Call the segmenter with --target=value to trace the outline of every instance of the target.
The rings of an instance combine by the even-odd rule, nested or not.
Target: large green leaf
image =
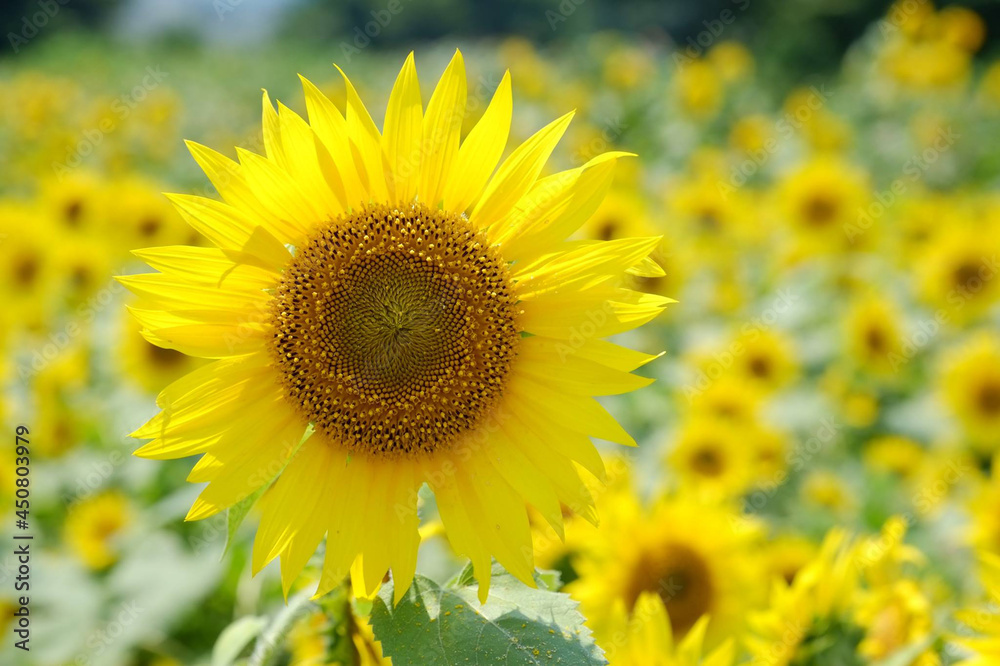
[[[484,605],[479,604],[476,589],[466,571],[444,587],[418,575],[407,593],[396,607],[392,606],[393,592],[391,583],[384,586],[374,604],[371,623],[385,655],[391,658],[394,666],[425,666],[432,664],[531,666],[560,663],[586,666],[607,664],[602,651],[594,642],[574,601],[568,595],[547,590],[543,580],[537,589],[529,588],[494,563],[488,602]]]

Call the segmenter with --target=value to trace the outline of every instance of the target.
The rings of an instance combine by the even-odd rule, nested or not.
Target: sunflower
[[[980,552],[1000,555],[1000,513],[996,509],[1000,504],[1000,455],[995,455],[991,463],[992,472],[989,477],[976,484],[975,491],[968,502],[968,510],[971,515],[971,521],[968,527],[967,540]]]
[[[817,157],[801,166],[780,183],[778,193],[782,210],[794,233],[799,252],[807,254],[829,253],[851,248],[846,231],[857,222],[859,212],[866,205],[868,198],[866,174],[860,169],[835,157]]]
[[[121,370],[138,385],[147,391],[155,393],[165,385],[189,373],[204,363],[200,360],[173,349],[159,346],[148,341],[141,333],[141,329],[134,317],[126,317],[120,330],[121,338],[119,342]]]
[[[124,529],[130,525],[133,519],[132,511],[124,494],[116,490],[109,490],[83,500],[72,506],[68,512],[65,524],[65,541],[71,548],[74,554],[88,567],[95,570],[105,569],[118,559],[118,541]]]
[[[752,554],[761,536],[757,525],[726,505],[703,503],[682,495],[661,500],[646,510],[633,495],[615,498],[619,506],[606,514],[589,547],[579,552],[572,563],[580,577],[567,586],[567,591],[578,600],[599,644],[608,643],[620,621],[613,610],[620,602],[628,615],[635,615],[642,593],[653,593],[661,598],[666,608],[673,636],[682,638],[695,628],[702,617],[708,615],[707,644],[716,645],[742,628],[744,612],[759,600],[765,590],[760,585],[760,561]]]
[[[730,666],[735,663],[735,644],[731,637],[709,654],[704,654],[703,647],[709,617],[703,616],[680,641],[675,641],[669,618],[662,598],[657,594],[643,591],[630,615],[620,601],[615,604],[612,623],[614,639],[605,642],[602,646],[611,666]]]
[[[958,613],[957,618],[965,627],[975,632],[972,636],[956,637],[955,642],[973,653],[967,658],[956,662],[964,666],[992,666],[1000,661],[1000,615],[996,611],[1000,596],[1000,555],[993,553],[979,553],[979,576],[989,602],[985,607],[969,608]]]
[[[921,470],[926,460],[925,449],[919,443],[908,437],[900,435],[884,435],[872,439],[866,442],[863,453],[863,460],[868,468],[890,474],[905,480],[913,480]]]
[[[684,113],[697,120],[709,120],[717,114],[724,100],[724,83],[720,73],[712,64],[702,58],[684,63],[675,70],[671,93]]]
[[[873,295],[868,295],[857,299],[850,307],[844,320],[846,351],[853,365],[865,373],[883,379],[891,378],[901,370],[907,360],[903,352],[904,341],[901,323],[902,317],[897,307],[887,299]]]
[[[326,594],[350,572],[355,588],[371,596],[391,569],[398,601],[413,580],[418,542],[417,489],[429,484],[453,549],[472,560],[482,600],[488,594],[491,556],[522,581],[532,584],[533,560],[526,502],[562,533],[561,503],[596,521],[578,465],[599,475],[603,464],[589,436],[634,445],[634,441],[593,397],[632,391],[653,381],[630,373],[653,358],[600,339],[651,321],[671,300],[621,287],[626,272],[660,275],[649,256],[658,238],[563,242],[598,207],[621,153],[605,153],[580,167],[540,178],[543,167],[573,116],[569,113],[538,131],[500,163],[511,121],[511,81],[506,74],[481,120],[461,143],[460,129],[467,102],[463,56],[456,52],[424,110],[412,52],[407,58],[389,98],[383,131],[379,132],[346,75],[347,115],[303,78],[309,123],[281,104],[276,112],[265,92],[263,103],[265,157],[238,149],[239,164],[193,142],[190,150],[225,200],[169,195],[185,219],[216,247],[163,247],[135,253],[162,273],[120,278],[142,300],[133,312],[153,344],[216,361],[169,385],[157,399],[162,411],[133,435],[151,440],[136,455],[158,459],[203,454],[188,480],[208,483],[188,514],[189,521],[207,518],[265,490],[251,563],[254,573],[278,557],[286,592],[326,535],[325,561],[317,595]]]
[[[108,203],[103,183],[96,174],[82,169],[75,169],[61,178],[53,178],[42,181],[39,186],[39,202],[45,208],[60,230],[73,233],[85,233],[94,234],[98,232]]]
[[[862,638],[862,630],[851,621],[850,611],[859,591],[859,574],[854,545],[843,531],[835,529],[828,534],[814,559],[796,574],[790,584],[779,578],[774,582],[768,610],[751,614],[749,622],[751,630],[745,641],[754,663],[781,666],[803,663],[830,664],[855,664],[855,651]]]
[[[947,355],[942,381],[945,402],[975,444],[990,447],[1000,439],[1000,337],[984,332],[974,336],[964,344]]]
[[[30,330],[40,330],[46,320],[52,284],[56,277],[55,266],[48,248],[52,247],[53,233],[47,219],[35,206],[3,201],[0,205],[0,238],[4,250],[2,270],[0,270],[0,291],[6,296],[5,309],[12,310],[12,318]]]
[[[730,422],[738,426],[756,423],[762,400],[761,392],[749,381],[734,375],[724,375],[711,382],[702,390],[698,391],[696,387],[687,393],[687,404],[693,417],[710,417]]]
[[[1000,268],[997,264],[998,237],[989,228],[957,226],[941,234],[940,239],[929,247],[918,263],[919,269],[916,275],[918,290],[923,300],[941,311],[940,315],[947,320],[962,324],[976,318],[994,305],[1000,296],[1000,285],[996,275]]]
[[[702,416],[690,419],[680,430],[668,458],[671,469],[675,470],[682,486],[700,494],[716,498],[729,498],[741,496],[754,481],[753,453],[746,440],[746,430],[737,427],[731,422],[716,418]]]
[[[766,563],[766,569],[771,578],[780,578],[790,585],[798,574],[815,556],[818,550],[817,544],[807,537],[797,534],[783,534],[768,540],[765,557]]]
[[[794,380],[798,371],[798,364],[793,341],[787,336],[775,330],[761,330],[752,328],[742,331],[735,339],[731,347],[736,357],[735,372],[765,393],[771,393],[787,386]]]

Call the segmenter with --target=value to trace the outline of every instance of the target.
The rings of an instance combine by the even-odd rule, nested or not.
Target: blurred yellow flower
[[[126,496],[119,490],[108,490],[88,498],[83,499],[71,506],[67,514],[64,531],[65,542],[70,546],[74,555],[88,567],[97,570],[105,569],[117,561],[120,535],[133,521],[133,513]]]
[[[742,43],[730,40],[725,40],[717,43],[709,50],[706,58],[717,70],[722,80],[727,83],[732,83],[748,77],[752,72],[754,65],[754,57]]]
[[[572,562],[580,577],[567,586],[567,590],[578,599],[599,644],[607,642],[620,619],[614,612],[616,603],[621,603],[630,615],[635,613],[636,605],[644,592],[658,595],[664,603],[674,637],[681,640],[705,614],[709,616],[706,642],[710,647],[737,633],[743,624],[745,610],[752,607],[764,592],[759,574],[761,563],[753,551],[761,536],[757,525],[724,505],[704,504],[682,496],[661,500],[648,510],[643,509],[636,497],[630,495],[616,499],[623,505],[605,517],[590,546],[578,553]]]
[[[746,430],[735,426],[732,422],[710,417],[697,417],[687,421],[680,429],[673,447],[668,454],[671,469],[677,473],[682,487],[690,492],[716,500],[738,497],[749,487],[754,478],[752,451],[747,445]]]
[[[904,341],[902,325],[902,315],[898,308],[889,300],[871,293],[853,301],[845,317],[844,338],[848,354],[853,366],[861,372],[878,378],[887,379],[897,375],[910,360],[904,353]]]
[[[892,474],[902,479],[912,479],[917,475],[926,459],[924,448],[918,443],[907,437],[899,435],[884,435],[869,440],[865,445],[863,453],[863,459],[866,465],[873,469]]]
[[[829,253],[845,249],[850,245],[846,231],[851,224],[857,222],[859,213],[869,200],[865,172],[841,160],[829,157],[820,157],[804,164],[785,178],[779,185],[779,195],[781,208],[799,244],[812,253]]]
[[[719,72],[713,65],[702,59],[695,59],[680,64],[674,69],[673,92],[683,113],[698,119],[712,118],[719,111],[724,95],[723,83]]]
[[[975,443],[992,450],[1000,439],[1000,336],[985,332],[971,337],[961,346],[951,351],[945,358],[942,380],[944,401]]]
[[[736,644],[733,638],[729,638],[709,654],[704,654],[703,645],[709,620],[708,615],[700,618],[681,640],[676,640],[662,596],[653,592],[641,592],[630,614],[620,600],[616,600],[609,623],[609,639],[602,644],[610,666],[732,666],[735,662]]]
[[[749,620],[750,630],[745,642],[754,662],[771,666],[787,666],[811,658],[817,664],[838,663],[823,653],[827,651],[833,655],[843,655],[858,639],[861,629],[850,623],[849,614],[859,591],[859,573],[854,554],[854,545],[841,529],[833,529],[827,535],[815,558],[797,573],[791,583],[776,578],[770,594],[769,607],[762,612],[752,613]]]

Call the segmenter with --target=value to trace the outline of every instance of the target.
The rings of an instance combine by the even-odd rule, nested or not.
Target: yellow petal
[[[470,216],[472,223],[481,228],[486,228],[502,219],[534,184],[552,152],[574,116],[574,112],[570,112],[540,130],[521,145],[501,164]]]
[[[467,88],[465,68],[461,53],[457,50],[438,83],[431,97],[423,121],[423,163],[418,197],[434,209],[442,199],[445,185],[451,176],[451,168],[458,154],[461,130],[466,110]]]
[[[335,65],[345,81],[347,101],[346,117],[347,129],[358,174],[371,199],[378,201],[387,201],[389,197],[386,181],[386,166],[383,158],[382,141],[378,130],[354,87],[342,69]]]
[[[407,57],[390,94],[383,127],[382,146],[390,169],[389,188],[394,201],[401,203],[410,202],[415,198],[420,179],[423,146],[422,117],[422,102],[412,50]]]
[[[451,176],[444,186],[443,208],[455,212],[463,212],[479,198],[502,154],[508,138],[512,114],[512,102],[510,74],[506,72],[483,116],[462,143],[451,171]]]
[[[338,108],[312,83],[300,75],[306,102],[310,124],[326,148],[341,178],[345,191],[346,204],[349,209],[370,201],[367,189],[363,187],[354,160],[346,121]]]

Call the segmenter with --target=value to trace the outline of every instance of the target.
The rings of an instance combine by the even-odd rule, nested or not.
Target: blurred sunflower
[[[613,640],[605,642],[604,647],[610,666],[732,666],[735,662],[735,643],[731,637],[709,654],[704,654],[703,646],[709,618],[703,615],[680,641],[676,641],[664,603],[660,595],[652,592],[642,592],[629,614],[620,600],[616,600],[611,621]]]
[[[1000,285],[996,275],[1000,268],[996,263],[999,236],[995,236],[982,229],[973,229],[956,225],[943,232],[937,242],[930,245],[918,264],[916,275],[918,291],[925,302],[943,311],[946,319],[962,325],[979,316],[1000,299]]]
[[[794,664],[856,664],[855,650],[863,635],[862,629],[853,623],[850,614],[859,586],[859,573],[852,543],[840,529],[829,531],[815,558],[797,573],[790,584],[779,578],[772,588],[769,609],[758,613],[752,613],[749,622],[751,630],[745,641],[754,663],[782,666]]]
[[[1000,555],[993,553],[979,553],[979,575],[988,603],[980,607],[967,608],[956,614],[956,618],[963,624],[965,628],[974,632],[972,636],[964,635],[954,637],[954,642],[972,652],[968,657],[957,662],[963,666],[993,666],[1000,662],[1000,616],[997,612],[997,605],[1000,601]]]
[[[1000,338],[994,334],[984,332],[972,337],[963,344],[946,355],[942,381],[944,401],[975,443],[989,451],[1000,441]]]
[[[133,513],[124,494],[116,490],[110,490],[82,500],[72,506],[68,512],[65,523],[65,541],[76,556],[88,567],[96,570],[105,569],[118,559],[118,540],[123,530],[133,522]]]
[[[850,246],[847,230],[857,222],[859,213],[868,200],[866,177],[863,171],[837,158],[829,157],[817,157],[803,165],[784,179],[779,185],[780,205],[793,232],[798,252],[809,254],[837,252]]]
[[[784,534],[770,538],[766,544],[765,566],[770,579],[779,578],[790,585],[801,570],[812,561],[818,550],[817,545],[811,540],[803,535],[793,534]]]
[[[617,625],[621,625],[621,614],[614,610],[620,603],[631,618],[643,593],[653,593],[663,601],[674,637],[681,639],[696,627],[702,616],[709,616],[706,643],[713,646],[740,630],[744,623],[743,613],[759,600],[764,592],[759,575],[761,563],[752,555],[761,535],[756,524],[723,505],[701,503],[682,496],[661,500],[649,510],[644,509],[633,494],[616,498],[619,507],[607,515],[588,548],[582,550],[572,561],[579,577],[566,588],[579,601],[599,644],[607,643]]]
[[[195,143],[190,150],[225,200],[171,194],[183,217],[217,247],[164,247],[136,253],[161,273],[120,278],[142,300],[133,312],[153,344],[216,361],[171,384],[157,398],[162,411],[133,435],[153,440],[135,452],[146,458],[175,458],[204,453],[188,480],[209,483],[187,514],[191,521],[213,515],[265,489],[253,554],[254,572],[278,556],[286,592],[326,534],[326,553],[318,596],[339,585],[349,572],[359,593],[373,595],[391,568],[397,601],[413,581],[418,543],[417,489],[429,483],[453,548],[472,559],[482,600],[488,594],[491,556],[517,577],[532,585],[532,545],[525,504],[529,501],[560,534],[563,504],[595,521],[594,507],[576,465],[601,475],[603,463],[588,436],[631,445],[635,443],[593,397],[637,390],[653,381],[630,373],[653,358],[600,340],[652,320],[670,300],[617,286],[625,271],[652,276],[662,274],[648,257],[658,238],[564,242],[599,206],[621,153],[605,153],[581,167],[538,178],[573,114],[552,122],[511,153],[491,175],[504,150],[511,120],[511,77],[505,76],[479,124],[460,142],[467,95],[462,55],[456,52],[424,110],[412,53],[406,60],[391,92],[381,134],[347,78],[347,117],[303,78],[310,123],[263,95],[264,156],[238,149],[239,164]]]
[[[866,443],[863,453],[863,459],[867,468],[892,474],[902,479],[913,479],[919,472],[926,459],[924,448],[920,444],[908,437],[900,435],[884,435],[872,439]]]
[[[143,336],[141,327],[134,317],[127,316],[120,330],[122,339],[119,343],[121,367],[125,375],[147,391],[154,393],[162,389],[166,385],[204,364],[201,360],[171,348],[159,346],[150,342]]]
[[[697,493],[716,498],[730,498],[740,496],[751,484],[755,470],[752,464],[752,450],[747,444],[746,429],[736,427],[732,422],[710,417],[696,417],[689,420],[680,430],[669,456],[670,468],[676,472],[682,485]]]
[[[787,336],[773,329],[748,329],[735,338],[733,349],[737,349],[735,370],[742,378],[765,393],[771,393],[787,386],[794,381],[798,367],[793,341]]]
[[[863,373],[884,379],[891,378],[899,372],[907,360],[903,354],[903,343],[902,316],[897,307],[886,299],[873,295],[856,298],[851,304],[845,317],[844,336],[848,356],[853,366]]]

